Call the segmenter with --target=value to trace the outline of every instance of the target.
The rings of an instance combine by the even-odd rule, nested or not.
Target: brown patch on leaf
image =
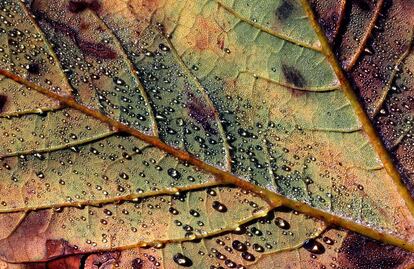
[[[209,132],[211,134],[217,134],[217,130],[212,127],[212,123],[215,119],[214,114],[214,110],[211,108],[204,102],[197,97],[190,93],[187,94],[188,99],[187,104],[186,102],[188,108],[190,117],[197,121],[200,125],[201,124],[205,131]]]
[[[117,53],[111,48],[107,45],[102,43],[97,43],[84,40],[80,38],[79,31],[69,26],[53,20],[49,18],[46,14],[36,9],[34,4],[32,7],[33,11],[39,19],[44,21],[57,31],[69,36],[82,52],[93,57],[101,59],[114,59],[117,57]]]
[[[295,7],[293,3],[289,0],[283,0],[282,2],[277,8],[275,12],[276,17],[281,21],[285,21],[291,16],[293,12]]]
[[[82,265],[82,260],[83,256],[81,255],[78,255],[74,256],[70,256],[53,260],[49,262],[41,263],[29,263],[24,266],[24,269],[78,269],[83,268]]]
[[[209,50],[221,55],[225,46],[225,42],[224,38],[225,34],[222,28],[213,20],[204,17],[198,16],[195,23],[193,32],[188,36],[188,42],[194,46],[195,50],[200,51],[204,51]]]
[[[3,112],[8,99],[9,98],[5,95],[0,95],[0,113],[2,113]]]
[[[375,268],[378,269],[391,269],[398,268],[414,256],[408,252],[394,246],[385,245],[379,242],[351,232],[344,240],[339,255],[339,264],[344,268],[367,269]]]
[[[47,227],[49,223],[50,219],[52,215],[51,211],[45,210],[37,211],[30,212],[10,236],[0,241],[0,257],[6,260],[30,260],[32,249],[25,248],[26,242],[34,242],[38,239],[38,235],[42,233]]]
[[[47,240],[46,243],[46,254],[48,258],[53,257],[55,257],[63,255],[68,255],[72,254],[79,253],[75,247],[71,245],[66,241],[62,239],[58,240]]]
[[[115,59],[117,56],[116,52],[113,49],[106,45],[101,43],[96,43],[84,41],[82,41],[77,44],[79,44],[79,48],[85,53],[100,59]]]
[[[325,2],[317,0],[310,0],[313,9],[315,13],[319,23],[324,31],[330,43],[333,43],[338,33],[341,22],[341,15],[345,11],[345,6],[342,5],[341,1],[333,1]]]
[[[295,67],[286,65],[287,64],[282,64],[282,71],[285,78],[288,83],[300,88],[302,88],[307,85],[306,84],[305,78],[302,75],[299,70],[298,71]]]
[[[364,0],[353,0],[352,2],[358,6],[358,8],[359,8],[363,11],[368,12],[373,9],[373,6],[372,1]]]
[[[81,1],[71,0],[68,5],[68,9],[70,12],[77,13],[81,12],[87,9],[89,9],[97,12],[98,11],[99,11],[101,7],[100,3],[96,0],[85,0]]]
[[[120,257],[120,253],[118,252],[104,252],[106,253],[98,254],[93,254],[89,256],[88,257],[85,262],[84,268],[93,269],[107,269],[114,268],[115,265],[118,261]]]

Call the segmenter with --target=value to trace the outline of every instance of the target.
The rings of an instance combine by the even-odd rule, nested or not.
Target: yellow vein
[[[374,13],[365,31],[365,35],[363,36],[358,48],[357,49],[355,53],[351,56],[350,60],[346,62],[344,69],[347,71],[349,71],[353,68],[360,56],[364,50],[368,41],[372,34],[373,30],[374,27],[380,14],[381,9],[384,3],[384,0],[379,0],[374,10]]]
[[[95,12],[91,12],[97,19],[100,22],[104,29],[108,30],[115,38],[114,39],[117,46],[122,54],[123,58],[121,59],[125,59],[125,61],[131,72],[132,77],[136,80],[137,85],[144,100],[148,107],[148,109],[149,115],[152,121],[154,136],[159,136],[157,123],[156,122],[154,113],[153,109],[150,104],[151,104],[150,100],[147,93],[144,88],[139,77],[137,75],[137,71],[134,64],[132,62],[128,55],[124,49],[118,37],[102,18],[95,14]]]
[[[226,227],[220,227],[208,232],[197,234],[192,234],[191,236],[179,237],[171,239],[164,239],[144,240],[130,245],[126,245],[118,247],[112,247],[112,244],[109,243],[110,247],[104,248],[94,251],[86,252],[89,253],[100,253],[103,251],[120,251],[132,249],[137,248],[144,248],[153,247],[158,248],[161,246],[168,244],[176,244],[191,241],[198,239],[202,239],[206,237],[211,237],[235,231],[235,227],[231,226]],[[267,214],[272,208],[268,207],[266,209],[258,212],[252,212],[251,216],[247,217],[244,219],[237,221],[237,227],[248,223],[262,217],[266,216]],[[50,261],[54,259],[67,257],[74,254],[64,254],[53,258],[49,258],[36,260],[36,263]],[[9,263],[16,263],[15,261],[6,259],[7,258],[2,257],[2,260]],[[19,263],[29,263],[32,261],[19,260]],[[53,218],[53,214],[61,214],[54,212],[50,218]],[[9,238],[7,237],[1,240],[6,240]],[[48,221],[48,225],[50,225],[51,221]]]
[[[45,153],[52,152],[65,149],[84,144],[97,141],[107,137],[111,136],[117,132],[106,132],[108,133],[103,133],[98,135],[75,141],[70,143],[57,145],[58,146],[53,146],[51,147],[38,149],[22,151],[18,151],[10,153],[0,153],[0,159],[17,156],[24,155],[28,155],[38,153]]]
[[[373,117],[375,117],[379,112],[382,106],[386,99],[391,88],[392,83],[393,83],[399,69],[400,64],[402,63],[411,52],[414,46],[413,47],[414,33],[414,27],[411,32],[410,40],[407,48],[394,65],[393,71],[392,72],[390,76],[390,78],[381,92],[381,95],[379,99],[375,102],[374,106]]]
[[[319,47],[313,46],[309,44],[292,38],[282,33],[273,31],[259,24],[254,22],[238,13],[218,0],[212,0],[214,1],[221,7],[229,13],[231,14],[242,21],[256,28],[261,31],[288,42],[293,44],[296,45],[309,49],[319,52],[321,51]]]
[[[202,95],[207,102],[209,108],[213,110],[214,116],[220,133],[223,139],[223,144],[225,152],[226,162],[226,167],[230,172],[231,168],[231,161],[229,145],[228,145],[224,128],[221,122],[219,114],[208,94],[197,78],[196,78],[188,68],[179,55],[177,51],[169,39],[164,36],[160,31],[158,31],[160,35],[164,38],[170,47],[170,50],[172,54],[177,61],[183,72],[193,81],[195,85]]]
[[[369,140],[370,141],[382,162],[388,174],[392,179],[397,188],[398,191],[412,215],[414,215],[414,202],[408,190],[405,186],[397,169],[393,162],[389,153],[384,146],[375,129],[352,87],[347,77],[330,46],[329,42],[326,37],[323,31],[318,23],[308,0],[300,0],[303,6],[310,19],[310,21],[322,44],[322,50],[331,64],[333,69],[342,85],[345,94],[349,100],[355,112],[362,124],[364,130]]]
[[[100,112],[77,103],[75,99],[69,96],[61,96],[14,74],[4,69],[0,69],[0,74],[5,76],[32,89],[44,94],[78,110],[86,114],[112,126],[116,130],[128,133],[182,160],[216,176],[216,181],[220,184],[232,184],[249,191],[256,193],[272,207],[285,206],[314,217],[321,219],[330,224],[345,227],[350,230],[363,234],[367,236],[414,252],[414,244],[398,237],[383,231],[379,231],[363,224],[357,223],[352,220],[345,217],[334,215],[325,211],[311,207],[307,203],[294,200],[253,184],[245,180],[241,179],[230,173],[208,164],[198,159],[186,151],[171,147],[156,137],[150,136],[108,117]]]
[[[257,79],[261,79],[270,83],[274,83],[275,84],[289,89],[302,91],[309,92],[314,92],[318,93],[329,92],[334,91],[340,89],[340,85],[332,85],[317,87],[308,87],[306,88],[294,86],[293,84],[289,84],[278,81],[265,77],[261,76],[250,71],[240,71],[239,74],[248,74],[252,76]]]
[[[10,119],[14,117],[20,117],[30,115],[36,114],[34,115],[40,115],[46,113],[59,111],[64,109],[64,107],[60,106],[56,106],[58,107],[39,107],[39,108],[16,111],[2,113],[0,114],[0,118],[3,118]]]

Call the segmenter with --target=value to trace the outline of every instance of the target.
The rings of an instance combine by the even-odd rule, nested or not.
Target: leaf
[[[90,206],[80,209],[75,207],[53,210],[41,210],[30,212],[11,234],[0,241],[0,255],[4,260],[12,262],[22,262],[46,260],[64,255],[101,250],[121,249],[136,246],[159,245],[166,243],[199,238],[238,228],[240,224],[244,223],[258,217],[265,216],[270,209],[264,201],[238,189],[226,188],[211,188],[207,192],[202,190],[171,196],[164,195],[146,198],[141,201],[134,201],[117,204],[110,204],[98,207]]]
[[[360,95],[367,112],[383,140],[386,147],[392,154],[407,187],[413,195],[412,128],[413,110],[412,106],[413,76],[413,24],[412,15],[414,7],[410,1],[395,1],[391,4],[387,1],[378,1],[375,5],[367,3],[360,7],[357,2],[350,4],[352,11],[364,14],[362,22],[364,26],[357,25],[352,21],[343,26],[343,34],[341,39],[335,40],[336,52],[352,83],[354,88]],[[327,7],[323,6],[324,15]],[[320,20],[328,20],[322,16]]]
[[[209,239],[193,242],[188,241],[229,231],[254,218],[263,217],[270,209],[284,205],[323,220],[413,251],[413,201],[400,181],[400,175],[369,119],[353,90],[361,88],[349,65],[356,63],[370,36],[357,28],[373,28],[384,3],[313,3],[316,13],[339,18],[319,18],[327,36],[322,31],[307,0],[262,1],[258,6],[246,1],[205,0],[201,1],[107,1],[37,0],[25,2],[6,0],[0,3],[3,29],[0,40],[1,107],[0,127],[5,138],[0,142],[1,170],[1,204],[0,211],[13,219],[0,243],[0,253],[3,259],[14,262],[43,261],[61,256],[175,242],[192,245],[197,249]],[[198,207],[207,226],[188,237],[184,231],[162,218],[175,202],[172,193],[186,192],[184,211]],[[212,207],[198,205],[202,189],[219,185],[234,185],[245,190],[262,210],[258,212],[227,192]],[[154,224],[136,237],[131,228],[140,221]],[[119,214],[108,216],[105,212],[117,212],[123,209],[132,212],[130,218]],[[296,244],[307,244],[311,235],[299,236]],[[100,228],[112,239],[101,240]],[[366,21],[358,19],[369,11],[373,11]],[[389,12],[397,12],[402,8],[393,4]],[[318,227],[318,222],[310,221],[309,228]],[[360,35],[355,42],[347,36]],[[177,245],[167,244],[163,252]],[[345,40],[336,41],[343,31]],[[33,102],[22,101],[31,95]],[[23,251],[17,253],[10,244]],[[332,49],[328,41],[335,43]]]
[[[284,266],[284,261],[288,260],[294,268],[299,268],[303,265],[307,265],[313,268],[329,267],[350,268],[409,268],[413,261],[413,254],[392,246],[385,245],[357,234],[347,231],[334,229],[330,229],[315,240],[309,240],[300,248],[286,252],[278,253],[276,257],[270,255],[261,260],[250,268],[263,268],[266,266],[271,266],[275,268]],[[314,246],[318,246],[320,251]]]
[[[413,254],[393,246],[385,245],[357,234],[339,229],[329,229],[322,232],[315,238],[308,239],[302,244],[295,245],[294,241],[298,237],[294,236],[291,245],[278,246],[266,249],[263,254],[255,241],[259,239],[259,244],[263,244],[263,239],[251,232],[256,225],[250,225],[246,227],[245,235],[228,233],[222,236],[204,240],[205,245],[190,242],[179,245],[172,244],[163,249],[149,248],[139,248],[115,252],[108,252],[83,256],[74,256],[67,258],[63,258],[43,264],[9,265],[8,269],[60,268],[71,269],[79,268],[82,260],[85,269],[96,268],[93,266],[112,266],[124,268],[183,268],[183,265],[192,263],[195,268],[232,268],[232,264],[236,264],[241,268],[285,268],[287,260],[291,268],[301,268],[301,266],[309,266],[313,268],[325,267],[354,268],[407,268],[414,258]],[[249,254],[254,255],[255,261],[248,261],[244,258],[253,259]],[[259,220],[261,228],[268,223]],[[281,238],[292,237],[286,233]],[[181,267],[174,261],[181,262]],[[283,239],[276,242],[285,242]],[[301,219],[303,215],[295,218]]]
[[[271,212],[268,216],[257,219],[250,223],[244,224],[235,232],[227,232],[222,235],[196,241],[177,243],[169,243],[165,247],[159,248],[154,247],[148,248],[133,248],[126,250],[88,255],[84,260],[85,268],[93,268],[93,264],[105,264],[115,266],[122,268],[136,268],[179,268],[183,265],[186,267],[191,264],[195,268],[212,268],[209,266],[223,266],[228,267],[232,263],[239,265],[250,266],[264,257],[288,250],[297,248],[308,238],[313,238],[322,233],[325,227],[324,223],[295,212],[285,212],[276,210]],[[80,265],[76,265],[72,268],[78,268]],[[182,257],[183,261],[180,261],[178,257]],[[48,268],[54,268],[52,264]]]

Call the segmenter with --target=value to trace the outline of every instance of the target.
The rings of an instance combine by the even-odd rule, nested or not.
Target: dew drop
[[[256,243],[254,244],[253,245],[253,249],[257,252],[264,252],[265,249],[260,245]]]
[[[176,170],[172,168],[169,168],[167,172],[169,176],[170,176],[175,179],[179,179],[181,177],[181,173]]]
[[[303,247],[311,253],[316,254],[321,254],[325,252],[325,249],[323,245],[319,242],[314,239],[309,239],[304,242]]]
[[[232,246],[235,250],[240,251],[245,251],[247,250],[247,246],[243,243],[238,240],[234,240],[232,243]]]
[[[275,222],[276,225],[280,228],[286,230],[290,228],[290,224],[285,220],[279,217],[276,217]]]
[[[253,261],[255,260],[255,256],[252,254],[248,252],[243,252],[241,255],[243,259],[247,260],[248,261]]]
[[[223,204],[217,201],[214,201],[212,205],[213,208],[219,212],[223,213],[227,212],[227,207]]]
[[[173,256],[173,258],[174,262],[181,266],[185,267],[189,267],[192,266],[193,263],[192,260],[180,253],[178,253]]]

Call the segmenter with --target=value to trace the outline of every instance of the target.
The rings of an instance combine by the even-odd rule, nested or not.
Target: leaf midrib
[[[110,125],[115,131],[128,133],[180,159],[215,175],[218,182],[222,184],[232,184],[244,189],[251,191],[257,194],[267,202],[272,209],[283,205],[303,213],[323,220],[330,225],[337,225],[370,237],[414,252],[414,244],[408,242],[385,232],[380,232],[342,217],[336,216],[321,210],[314,208],[303,202],[290,199],[258,186],[252,184],[218,168],[208,164],[196,158],[187,152],[171,147],[155,137],[144,134],[117,121],[108,117],[101,113],[77,103],[74,98],[67,96],[61,96],[22,78],[0,68],[0,74],[1,74],[15,81],[50,97],[58,100],[65,105],[69,106]]]

